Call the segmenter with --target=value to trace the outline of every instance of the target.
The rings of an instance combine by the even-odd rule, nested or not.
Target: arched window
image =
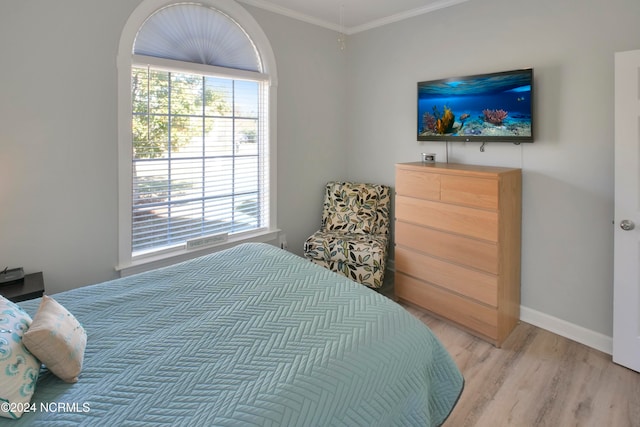
[[[133,12],[123,31],[118,59],[119,89],[119,267],[126,274],[166,263],[195,256],[220,246],[245,240],[269,241],[275,237],[275,134],[270,123],[275,123],[275,62],[268,40],[254,19],[233,0],[209,0],[198,3],[183,3],[164,0],[146,0]]]

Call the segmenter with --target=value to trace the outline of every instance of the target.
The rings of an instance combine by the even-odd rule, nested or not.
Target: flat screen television
[[[467,141],[490,142],[533,142],[533,124],[532,109],[533,87],[533,68],[420,82],[417,85],[418,97],[417,140],[422,141]]]

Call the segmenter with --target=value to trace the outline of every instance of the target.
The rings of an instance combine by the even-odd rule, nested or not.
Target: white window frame
[[[197,3],[215,9],[234,19],[255,45],[263,67],[259,75],[267,82],[268,98],[268,109],[263,125],[268,141],[267,146],[269,162],[268,184],[269,198],[269,223],[266,230],[232,235],[223,243],[196,250],[188,250],[184,247],[170,248],[134,257],[132,255],[132,139],[131,122],[132,118],[131,77],[132,66],[140,61],[140,57],[133,54],[133,48],[137,32],[146,20],[159,9],[171,5],[185,2],[170,0],[144,0],[133,12],[126,23],[121,36],[117,60],[118,72],[118,216],[118,262],[116,269],[124,276],[171,264],[236,245],[246,241],[263,242],[276,241],[278,236],[276,213],[276,131],[277,77],[274,54],[266,36],[254,18],[234,0],[202,0]],[[209,70],[214,69],[219,74],[227,74],[231,78],[246,75],[244,71],[194,64],[187,64],[192,71],[203,67]]]

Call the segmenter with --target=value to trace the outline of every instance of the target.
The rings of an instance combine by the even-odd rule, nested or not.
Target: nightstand
[[[42,271],[37,273],[25,274],[23,283],[19,283],[5,286],[4,287],[0,286],[0,295],[8,299],[13,302],[18,302],[41,297],[44,293],[44,284]]]

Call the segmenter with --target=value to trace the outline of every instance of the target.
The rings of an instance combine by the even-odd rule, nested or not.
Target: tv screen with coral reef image
[[[503,72],[421,82],[418,83],[418,113],[417,140],[422,141],[467,141],[490,142],[494,141],[519,143],[533,141],[532,99],[533,91],[533,69],[523,69]]]

